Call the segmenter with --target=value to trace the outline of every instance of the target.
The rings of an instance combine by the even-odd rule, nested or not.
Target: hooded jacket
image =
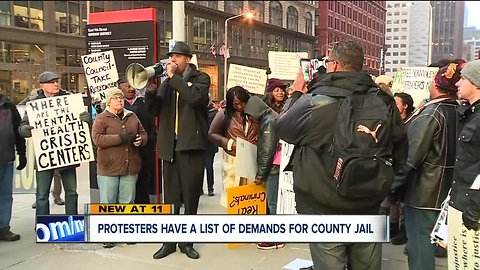
[[[260,122],[258,137],[257,152],[257,163],[258,167],[257,171],[256,178],[265,181],[269,175],[273,165],[273,159],[277,148],[278,140],[275,131],[275,123],[277,114],[264,102],[258,97],[252,96],[245,105],[244,112]]]
[[[339,108],[338,99],[351,95],[357,92],[363,92],[377,87],[368,74],[357,72],[335,72],[326,74],[312,86],[308,94],[302,95],[296,93],[286,107],[286,111],[282,113],[277,121],[277,135],[281,139],[296,146],[288,163],[293,172],[295,197],[297,201],[302,201],[302,205],[309,205],[325,214],[377,214],[384,196],[374,196],[366,198],[348,198],[340,197],[336,191],[336,183],[330,171],[334,163],[330,152]],[[378,96],[383,99],[389,108],[390,126],[393,145],[393,157],[394,167],[404,164],[406,157],[406,141],[404,124],[396,107],[393,98],[384,92]]]
[[[25,139],[20,136],[18,130],[20,124],[21,118],[18,111],[13,103],[4,96],[0,94],[0,138],[2,138],[0,144],[0,164],[6,164],[15,161],[15,148],[18,155],[21,156],[26,156],[26,150]]]

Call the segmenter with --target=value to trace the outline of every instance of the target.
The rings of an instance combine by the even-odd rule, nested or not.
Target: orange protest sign
[[[264,185],[248,185],[229,188],[227,190],[227,213],[235,215],[261,215],[266,214],[267,204],[266,190]],[[246,244],[236,243],[228,244],[228,248],[231,248],[241,246]]]

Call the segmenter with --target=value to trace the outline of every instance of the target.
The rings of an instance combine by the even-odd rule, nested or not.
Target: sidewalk
[[[103,249],[100,244],[35,244],[34,217],[35,210],[30,207],[35,199],[35,194],[15,194],[14,199],[14,206],[11,224],[12,231],[21,235],[21,240],[14,242],[0,242],[0,270],[6,269],[11,270],[29,269],[46,270],[67,268],[71,270],[82,269],[107,269],[130,270],[134,269],[143,270],[218,270],[222,269],[241,270],[279,270],[296,258],[310,260],[310,254],[307,244],[286,244],[284,248],[278,250],[266,251],[257,250],[255,244],[229,249],[223,244],[195,244],[195,247],[200,254],[200,259],[196,260],[189,259],[177,249],[177,252],[161,260],[152,260],[152,255],[160,248],[161,244],[142,244],[132,245],[120,244],[110,249]],[[394,246],[390,244],[383,244],[383,270],[408,270],[407,257],[403,253],[404,246]],[[199,213],[225,214],[225,209],[219,205],[220,196],[218,191],[214,197],[202,196],[200,200]],[[79,206],[89,202],[89,190],[88,179],[78,179]],[[215,162],[215,190],[220,191],[221,185],[220,181],[221,177],[220,167],[221,157],[221,151],[217,156]],[[51,212],[61,214],[64,210],[63,206],[54,205],[51,198]],[[447,259],[437,259],[437,269],[447,269]],[[79,209],[82,213],[84,209]]]

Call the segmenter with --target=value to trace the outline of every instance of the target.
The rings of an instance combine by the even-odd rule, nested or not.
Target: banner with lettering
[[[228,77],[227,88],[229,89],[235,86],[241,86],[249,91],[249,92],[261,95],[264,95],[266,86],[267,78],[266,70],[255,68],[234,64],[230,64],[228,73]]]
[[[300,59],[304,58],[308,58],[308,52],[287,52],[269,51],[268,56],[268,60],[271,71],[270,78],[277,78],[285,80],[295,80],[300,69]]]
[[[294,146],[293,144],[289,144],[281,140],[281,159],[280,163],[279,184],[277,204],[277,214],[297,214],[296,209],[295,198],[295,194],[293,188],[293,171],[283,171],[287,165],[293,152]]]
[[[454,269],[471,270],[480,269],[480,231],[469,230],[462,224],[462,212],[450,206],[449,205],[448,212],[448,259],[448,269]]]
[[[82,61],[88,86],[88,89],[92,97],[96,97],[102,100],[106,100],[105,91],[111,88],[117,88],[118,75],[113,50],[95,53],[82,56]]]
[[[82,98],[82,94],[72,94],[34,100],[27,103],[27,112],[30,124],[33,128],[32,135],[37,166],[37,170],[41,171],[73,165],[85,162],[94,161],[94,156],[89,128],[87,123],[80,120],[78,115],[85,111]]]
[[[404,92],[410,94],[414,101],[414,106],[417,108],[422,104],[424,100],[429,98],[430,94],[430,86],[432,82],[434,75],[438,72],[438,67],[405,67],[401,69],[401,72],[397,71],[392,88],[392,93],[400,92]],[[403,85],[402,86],[397,85],[400,81]],[[403,86],[403,91],[401,91],[402,87]]]

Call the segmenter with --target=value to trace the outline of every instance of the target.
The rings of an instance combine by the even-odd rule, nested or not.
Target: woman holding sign
[[[208,135],[209,140],[225,150],[225,159],[223,186],[223,190],[220,202],[222,206],[226,207],[226,201],[227,197],[226,192],[228,188],[247,184],[247,179],[236,177],[235,172],[235,168],[236,142],[237,138],[242,138],[253,144],[257,145],[258,137],[259,123],[252,118],[247,116],[244,111],[244,107],[250,96],[249,92],[241,86],[236,86],[229,89],[226,94],[226,105],[225,110],[219,111],[212,121]]]
[[[147,135],[137,116],[132,112],[124,108],[124,97],[123,92],[119,89],[112,89],[107,90],[106,97],[106,110],[97,116],[93,126],[93,141],[98,146],[97,159],[97,181],[100,193],[100,203],[133,203],[135,198],[136,188],[136,183],[141,166],[141,158],[139,152],[140,147],[147,143]],[[103,245],[107,248],[113,247],[113,244],[109,243]]]

